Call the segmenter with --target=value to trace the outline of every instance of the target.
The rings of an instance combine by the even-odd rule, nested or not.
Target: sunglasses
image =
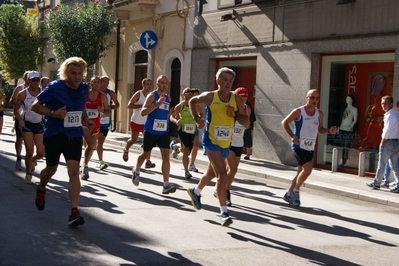
[[[320,100],[320,97],[310,96],[307,97],[311,100]]]
[[[30,81],[37,82],[41,81],[40,80],[39,78],[32,78],[34,79],[30,79]]]

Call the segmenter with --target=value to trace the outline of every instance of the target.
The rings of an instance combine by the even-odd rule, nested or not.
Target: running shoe
[[[228,206],[232,206],[231,199],[231,197],[230,190],[226,190],[226,205]],[[218,195],[216,190],[213,192],[213,196],[218,199]]]
[[[376,190],[380,189],[380,186],[375,185],[374,181],[370,182],[367,182],[366,184],[367,186],[372,188]]]
[[[150,160],[147,160],[145,166],[145,168],[148,168],[146,169],[150,168],[154,168],[156,166],[154,162],[153,164]]]
[[[70,216],[69,217],[68,222],[68,226],[73,227],[77,226],[82,225],[85,223],[84,219],[80,214],[80,213],[77,209],[73,209]]]
[[[30,172],[32,176],[33,171],[34,173],[35,168],[37,165],[37,160],[34,160],[32,163],[31,171]]]
[[[220,216],[221,225],[223,226],[227,226],[226,227],[232,224],[233,222],[228,213],[229,212],[223,212]]]
[[[99,166],[100,171],[101,170],[105,170],[108,166],[107,164],[102,161],[100,161]]]
[[[126,163],[128,161],[129,157],[129,151],[125,149],[124,148],[123,155],[123,159]]]
[[[301,206],[300,205],[300,195],[299,191],[297,192],[293,192],[292,195],[293,195],[292,200],[292,204],[297,207]]]
[[[196,168],[194,163],[190,163],[189,167],[189,171],[198,172],[198,169]]]
[[[389,184],[382,183],[380,186],[381,188],[385,188],[389,189],[390,188]]]
[[[176,187],[172,184],[168,184],[167,186],[163,186],[162,194],[166,194],[173,193],[176,191]]]
[[[85,167],[81,167],[81,179],[84,180],[88,180],[89,178],[89,173],[88,166],[83,166]]]
[[[191,179],[192,176],[189,171],[185,171],[185,178],[187,179]]]
[[[132,183],[136,186],[138,186],[140,182],[140,174],[136,172],[133,171],[132,178]]]
[[[399,186],[397,186],[391,189],[390,188],[390,192],[397,193],[399,193]]]
[[[200,199],[201,199],[201,195],[199,195],[195,194],[194,190],[196,190],[193,188],[188,188],[187,191],[188,194],[191,198],[191,203],[194,208],[198,210],[200,210],[202,207]]]
[[[37,208],[39,211],[43,211],[45,207],[45,190],[43,191],[42,192],[39,188],[39,186],[37,186],[36,193],[35,204]]]
[[[18,170],[22,170],[22,165],[21,160],[17,160],[15,164],[15,169]]]
[[[284,196],[283,199],[291,205],[293,205],[292,201],[291,192],[289,191],[287,191]]]
[[[24,182],[27,184],[31,184],[32,175],[30,174],[26,174],[25,177]]]

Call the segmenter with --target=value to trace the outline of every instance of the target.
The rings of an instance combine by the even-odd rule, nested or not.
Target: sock
[[[224,212],[228,213],[228,211],[227,206],[222,206],[220,207],[221,213],[222,215]]]
[[[22,156],[20,155],[21,156],[17,156],[17,161],[21,161],[22,160]]]
[[[164,183],[164,187],[167,187],[169,184],[169,182],[167,181],[165,182]]]
[[[198,188],[198,187],[197,185],[194,189],[194,193],[199,196],[200,195],[202,190]]]
[[[298,194],[299,192],[300,191],[294,188],[293,191],[295,194]]]
[[[86,164],[84,164],[84,168],[87,168],[89,166]]]

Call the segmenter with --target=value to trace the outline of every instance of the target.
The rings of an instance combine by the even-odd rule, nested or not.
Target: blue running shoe
[[[194,188],[188,188],[187,191],[188,194],[191,198],[191,203],[194,208],[198,210],[200,210],[202,208],[201,201],[200,202],[201,195],[196,195],[194,191]]]
[[[233,222],[228,213],[229,212],[223,212],[220,216],[221,225],[223,226],[227,226],[226,227],[233,223]]]
[[[293,197],[291,202],[293,203],[291,204],[295,206],[298,207],[300,206],[300,197],[299,190],[296,194],[295,192],[292,193]]]
[[[291,192],[289,191],[287,191],[283,197],[284,201],[285,201],[291,205],[293,205],[291,196]]]

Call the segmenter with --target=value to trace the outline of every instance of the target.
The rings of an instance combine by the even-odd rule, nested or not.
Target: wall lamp
[[[236,17],[232,14],[226,14],[222,16],[221,17],[220,21],[222,22],[230,20],[234,20],[235,18]]]
[[[351,3],[355,3],[357,1],[355,0],[338,0],[337,5],[342,5]]]

